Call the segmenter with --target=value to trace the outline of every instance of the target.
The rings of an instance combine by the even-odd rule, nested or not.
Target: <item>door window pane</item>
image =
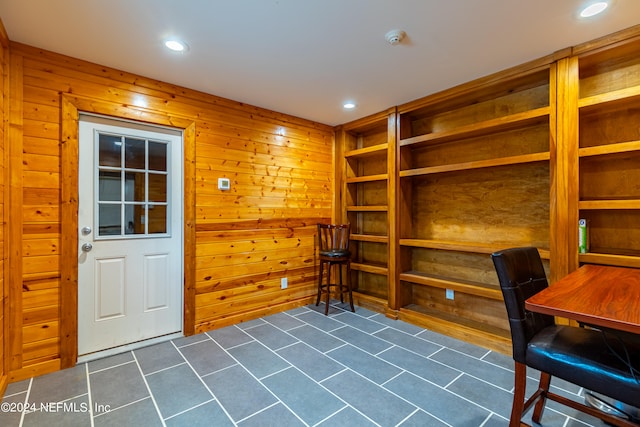
[[[120,172],[108,171],[101,170],[99,172],[98,201],[121,201],[121,176]]]
[[[121,204],[99,204],[98,214],[99,234],[101,236],[106,236],[121,235]]]
[[[145,140],[130,138],[125,138],[125,167],[129,169],[145,169]]]
[[[122,137],[108,134],[99,134],[98,154],[99,162],[99,166],[120,167],[121,165],[121,155]]]
[[[165,234],[170,232],[167,218],[169,195],[168,153],[170,148],[167,142],[149,140],[142,138],[127,137],[108,134],[99,134],[96,153],[98,157],[96,202],[98,221],[98,236],[115,238]]]
[[[159,142],[149,141],[149,170],[160,171],[167,171],[167,144]]]
[[[167,233],[167,227],[166,229],[167,219],[167,205],[149,205],[148,214],[148,233],[151,234],[163,233]]]
[[[167,174],[162,174],[148,173],[148,180],[149,202],[167,202]]]
[[[138,234],[145,234],[145,213],[144,215],[145,206],[136,204],[136,205],[127,204],[129,205],[125,205],[125,224],[126,222],[125,234],[129,235]]]
[[[145,172],[125,172],[125,201],[145,202]]]

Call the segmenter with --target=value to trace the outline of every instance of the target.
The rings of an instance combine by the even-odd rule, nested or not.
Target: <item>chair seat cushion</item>
[[[350,251],[346,250],[332,250],[328,251],[319,251],[319,255],[325,257],[334,258],[338,258],[349,257],[350,255]]]
[[[613,331],[603,332],[599,330],[561,325],[553,325],[543,329],[532,338],[527,347],[526,364],[531,367],[568,381],[589,390],[597,392],[633,406],[640,406],[640,336]],[[632,374],[632,367],[637,370]]]

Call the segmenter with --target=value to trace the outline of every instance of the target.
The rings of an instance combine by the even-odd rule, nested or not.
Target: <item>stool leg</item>
[[[354,308],[352,292],[351,281],[350,265],[350,261],[347,261],[346,268],[347,280],[346,278],[349,298],[351,311],[355,313],[355,308]]]
[[[343,292],[343,283],[342,276],[343,278],[342,272],[343,264],[341,263],[338,264],[339,276],[339,283],[338,287],[340,295],[340,299],[341,303],[344,303]]]
[[[331,280],[330,282],[332,263],[330,262],[328,263],[327,274],[327,278],[325,306],[325,315],[328,315],[329,306],[330,298],[330,291],[331,285],[330,287]]]
[[[324,263],[321,259],[319,266],[318,287],[316,306],[318,306],[321,298],[322,285],[323,271]]]
[[[544,411],[551,380],[551,375],[543,371],[540,376],[539,386],[538,387],[544,391],[541,395],[536,404],[533,411],[532,420],[537,423],[540,423],[541,418]]]

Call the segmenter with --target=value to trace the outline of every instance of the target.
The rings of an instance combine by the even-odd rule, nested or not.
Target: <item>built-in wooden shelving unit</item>
[[[579,218],[587,219],[590,249],[588,253],[578,254],[579,263],[589,263],[636,267],[640,267],[640,188],[637,184],[640,180],[640,93],[640,40],[636,39],[628,42],[619,43],[608,48],[581,53],[572,61],[577,98],[578,138],[573,142],[577,143],[578,195],[577,209]]]
[[[537,246],[544,259],[549,259],[549,176],[551,120],[555,120],[551,86],[551,66],[520,70],[488,84],[484,81],[467,85],[464,91],[452,90],[398,107],[398,199],[397,214],[399,230],[398,251],[398,316],[476,343],[487,343],[506,351],[508,347],[509,327],[502,297],[490,257],[491,252],[514,246]]]
[[[511,348],[508,320],[490,254],[509,247],[530,246],[538,248],[551,283],[585,263],[605,264],[640,268],[640,88],[640,26],[559,52],[542,59],[399,106],[395,109],[339,127],[336,134],[340,152],[338,178],[342,187],[341,216],[355,225],[351,241],[357,249],[354,263],[360,295],[391,317],[403,319],[468,341],[509,353]],[[578,218],[588,220],[590,252],[578,254]]]
[[[341,180],[342,204],[340,215],[341,221],[351,223],[351,241],[350,246],[353,253],[352,270],[352,282],[355,286],[355,298],[359,304],[384,312],[389,312],[389,301],[393,300],[395,289],[392,285],[390,274],[394,262],[389,243],[390,239],[394,239],[393,231],[390,227],[394,220],[390,210],[389,201],[395,176],[395,108],[339,127],[336,132],[336,137],[339,154],[337,172],[344,178]]]

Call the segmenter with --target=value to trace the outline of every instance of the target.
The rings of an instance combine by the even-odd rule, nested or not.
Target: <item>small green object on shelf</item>
[[[589,239],[587,223],[587,219],[579,219],[578,227],[578,231],[579,245],[578,244],[579,253],[587,253],[589,250]]]

